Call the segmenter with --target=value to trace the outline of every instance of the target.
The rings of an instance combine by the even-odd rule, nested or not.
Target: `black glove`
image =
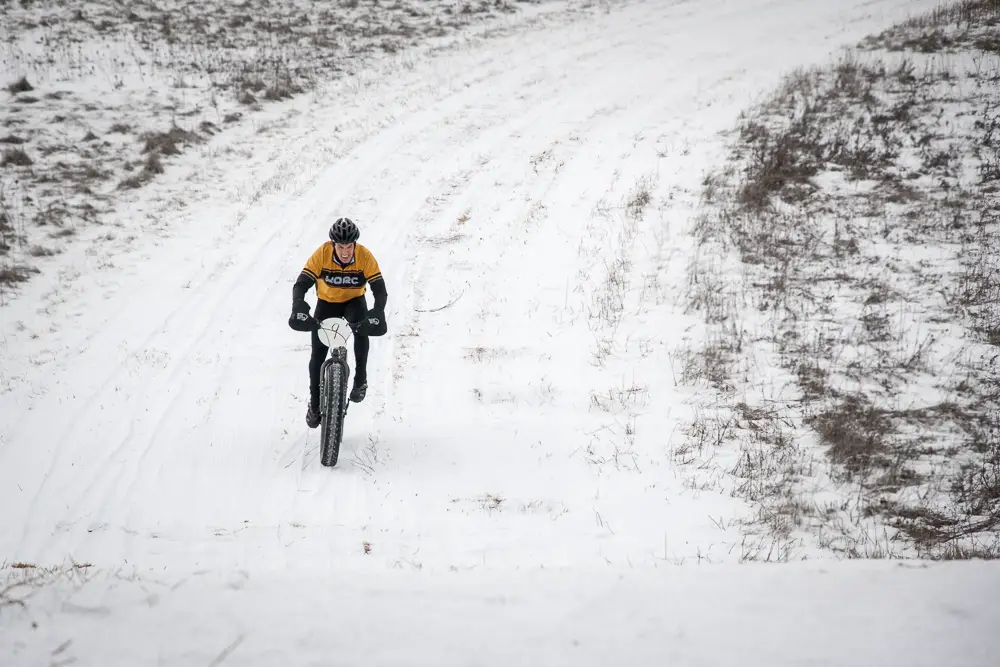
[[[297,331],[309,332],[317,330],[320,327],[318,321],[310,315],[310,309],[308,303],[303,300],[293,302],[292,313],[288,322],[290,328]]]
[[[387,326],[384,311],[380,310],[373,310],[368,312],[366,317],[364,331],[369,336],[381,336],[387,333]]]

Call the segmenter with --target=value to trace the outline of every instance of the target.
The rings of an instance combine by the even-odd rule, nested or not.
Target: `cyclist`
[[[347,321],[353,332],[356,371],[350,401],[361,402],[365,397],[367,386],[367,360],[369,349],[369,334],[366,325],[370,318],[382,328],[373,335],[381,335],[385,330],[384,310],[387,299],[387,291],[378,263],[370,250],[357,242],[361,232],[350,218],[340,217],[332,225],[329,231],[329,241],[322,244],[309,258],[293,286],[292,314],[288,323],[294,330],[311,331],[311,356],[309,364],[310,400],[306,416],[307,426],[315,429],[321,422],[319,399],[320,372],[329,348],[321,342],[317,333],[320,321],[332,317],[340,317]],[[314,317],[310,316],[305,294],[315,283],[317,291],[317,303]],[[365,295],[368,284],[374,296],[374,308],[369,316]]]

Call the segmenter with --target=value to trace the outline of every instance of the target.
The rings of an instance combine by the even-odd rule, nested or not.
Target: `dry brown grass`
[[[21,78],[6,86],[6,89],[10,94],[15,95],[19,93],[32,91],[34,88],[27,80],[26,76],[22,76]]]
[[[121,190],[145,187],[171,167],[169,157],[234,123],[245,122],[270,103],[286,101],[367,65],[368,60],[454,31],[471,23],[514,11],[520,2],[509,0],[463,3],[460,11],[451,11],[451,0],[427,0],[416,5],[369,0],[332,3],[302,3],[295,0],[247,0],[236,3],[205,3],[183,0],[164,6],[146,3],[119,4],[70,0],[61,3],[7,2],[0,13],[0,33],[45,41],[44,51],[21,53],[7,71],[37,67],[55,73],[40,90],[25,77],[4,83],[11,107],[19,110],[0,120],[6,130],[0,155],[0,169],[17,170],[17,201],[27,204],[18,218],[29,223],[17,231],[26,243],[11,243],[10,234],[0,233],[0,248],[26,266],[42,258],[21,251],[39,245],[32,222],[51,222],[53,204],[69,211],[77,222],[98,223],[121,196],[96,182],[117,173]],[[61,89],[58,80],[78,84],[75,89],[123,91],[128,95],[85,94]],[[124,55],[108,57],[108,42],[129,35]],[[92,164],[94,177],[59,164]],[[36,123],[26,141],[23,127],[29,114]],[[163,118],[179,119],[166,131],[158,131]],[[67,131],[82,128],[80,139],[66,140]],[[24,277],[24,271],[9,269],[7,278]],[[124,90],[137,81],[141,88]],[[122,142],[122,135],[139,140]],[[81,61],[79,52],[91,54]]]
[[[27,280],[35,274],[40,273],[39,269],[33,267],[15,263],[0,265],[0,285],[6,285],[10,286]]]
[[[709,343],[689,355],[681,381],[705,379],[725,397],[757,394],[744,369],[748,354],[774,358],[799,399],[782,401],[783,411],[757,402],[730,404],[713,420],[690,432],[700,442],[737,442],[743,455],[732,473],[741,480],[740,493],[760,506],[758,523],[769,531],[768,555],[790,553],[793,526],[819,532],[822,544],[851,557],[889,557],[909,549],[926,558],[999,557],[1000,498],[997,479],[1000,357],[994,350],[1000,340],[1000,90],[1000,64],[991,60],[970,71],[920,59],[926,49],[992,48],[988,36],[997,24],[996,3],[967,2],[865,42],[865,48],[887,47],[903,51],[889,60],[859,52],[828,67],[793,72],[771,100],[744,114],[734,138],[732,162],[705,178],[703,200],[710,209],[695,225],[699,251],[689,270],[689,301],[710,327]],[[821,511],[811,505],[801,485],[803,471],[812,469],[805,451],[788,445],[811,437],[823,447],[830,486],[855,489],[843,505]],[[769,323],[747,336],[748,318]],[[719,430],[727,415],[737,417],[737,426]]]
[[[0,167],[30,167],[34,162],[28,154],[23,150],[18,148],[4,150],[0,159]]]

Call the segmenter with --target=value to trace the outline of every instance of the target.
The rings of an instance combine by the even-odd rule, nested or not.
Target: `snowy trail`
[[[22,638],[15,664],[31,665],[75,657],[86,664],[204,665],[226,663],[265,667],[293,655],[297,664],[456,665],[609,665],[624,659],[642,664],[703,665],[869,665],[935,667],[942,664],[984,667],[994,664],[999,642],[987,631],[1000,620],[995,604],[984,609],[974,601],[984,585],[997,585],[997,569],[985,563],[941,563],[930,569],[859,561],[844,563],[836,575],[816,564],[725,566],[587,572],[584,586],[578,572],[526,571],[513,578],[508,572],[425,573],[385,572],[374,582],[335,574],[320,576],[305,588],[297,574],[274,572],[263,574],[200,572],[178,583],[101,577],[74,588],[60,584],[41,591],[32,603],[57,610]],[[0,650],[7,647],[0,627]]]
[[[831,562],[823,551],[798,564],[736,565],[745,547],[739,523],[751,510],[732,496],[725,461],[695,484],[670,451],[700,395],[674,382],[676,353],[700,335],[700,321],[683,314],[683,292],[702,175],[721,159],[724,133],[744,107],[794,67],[825,62],[836,49],[937,4],[937,0],[722,0],[636,1],[512,23],[323,87],[214,138],[199,154],[177,157],[166,175],[120,207],[121,237],[109,248],[69,247],[53,271],[0,311],[0,557],[0,663],[216,665],[331,664],[608,664],[615,661],[679,665],[995,665],[1000,571],[990,563]],[[388,280],[390,335],[372,342],[367,401],[352,407],[338,468],[324,469],[317,460],[317,432],[304,427],[308,338],[286,328],[292,282],[334,218],[346,214],[357,219]]]
[[[494,37],[472,49],[429,56],[371,86],[318,98],[258,166],[273,178],[239,204],[209,199],[173,234],[102,272],[109,290],[71,290],[70,317],[60,315],[37,343],[4,318],[6,347],[38,353],[39,379],[17,384],[0,397],[4,418],[0,426],[0,552],[11,561],[127,563],[140,567],[313,568],[647,565],[670,559],[735,560],[738,529],[721,527],[747,510],[726,495],[692,493],[671,466],[667,446],[684,408],[668,372],[670,352],[695,322],[678,312],[686,229],[702,170],[719,154],[719,138],[745,103],[794,65],[823,60],[833,49],[934,2],[844,0],[835,3],[751,2],[642,2],[580,20]],[[352,409],[338,469],[323,469],[316,459],[316,437],[303,423],[308,340],[285,327],[292,279],[340,213],[357,218],[389,281],[391,336],[372,342],[369,399]],[[654,200],[638,220],[629,220],[621,206],[644,178]],[[606,265],[602,248],[630,260],[617,273]],[[232,180],[213,185],[224,195],[241,187]]]

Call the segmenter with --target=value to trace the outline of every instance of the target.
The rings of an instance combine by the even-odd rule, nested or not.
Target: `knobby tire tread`
[[[339,457],[339,451],[343,436],[344,420],[344,407],[346,403],[346,388],[347,380],[345,370],[346,364],[333,358],[325,367],[323,380],[326,387],[323,398],[325,403],[322,407],[323,411],[321,434],[321,462],[323,466],[331,467],[336,465]]]

